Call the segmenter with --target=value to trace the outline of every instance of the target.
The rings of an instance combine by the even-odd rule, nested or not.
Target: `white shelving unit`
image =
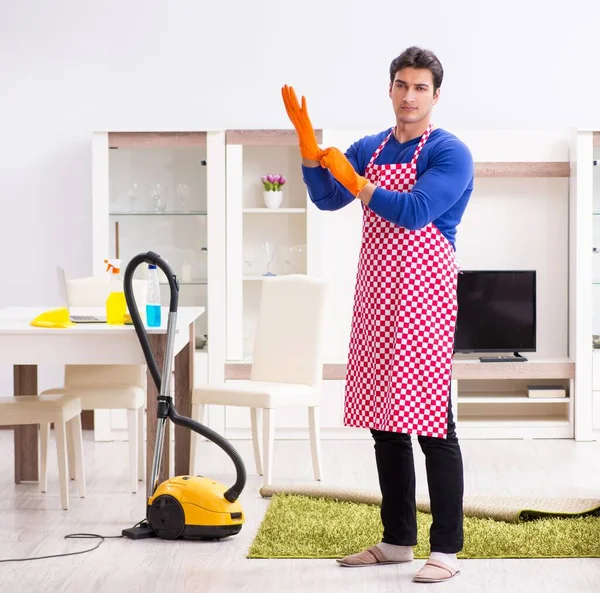
[[[527,362],[513,363],[480,363],[476,360],[462,359],[456,356],[453,367],[453,389],[454,411],[458,420],[457,429],[460,438],[573,438],[573,400],[575,377],[575,365],[569,358],[555,359],[533,359]],[[527,390],[528,385],[559,385],[565,389],[566,396],[561,398],[543,397],[528,397]]]
[[[308,197],[301,173],[300,156],[295,137],[287,131],[240,131],[230,130],[226,137],[227,191],[227,360],[250,359],[260,296],[261,280],[268,274],[308,273],[306,254],[309,232],[307,210]],[[270,173],[283,175],[287,181],[283,188],[283,202],[279,208],[272,209],[265,207],[261,177]],[[296,247],[295,253],[285,251]]]
[[[590,420],[591,426],[591,439],[600,440],[600,132],[594,132],[592,136],[593,152],[592,171],[593,181],[592,215],[593,225],[592,272],[592,301],[593,305],[592,318],[592,326],[593,346],[596,339],[596,345],[593,350],[592,377],[592,391]]]
[[[168,261],[180,281],[179,306],[203,306],[207,311],[196,322],[195,370],[199,378],[222,379],[225,354],[223,328],[225,324],[225,259],[225,195],[224,186],[225,164],[225,132],[189,132],[98,132],[93,135],[93,258],[95,276],[103,273],[103,260],[108,257],[117,257],[122,260],[123,271],[133,255],[147,251],[154,251]],[[95,437],[102,441],[114,438],[126,427],[125,413],[120,411],[95,411],[94,417]],[[167,305],[169,290],[166,279],[160,272],[163,304]],[[141,265],[135,273],[142,278],[147,273]]]
[[[304,273],[326,278],[330,285],[324,344],[325,363],[321,423],[323,438],[371,438],[368,432],[342,426],[345,369],[362,222],[359,202],[335,212],[320,212],[310,201],[303,182],[296,136],[294,130],[232,130],[182,133],[100,133],[94,135],[93,237],[96,272],[101,274],[103,258],[114,253],[118,221],[120,255],[153,248],[172,263],[182,282],[182,304],[206,304],[207,313],[198,325],[198,334],[208,333],[208,349],[196,363],[196,380],[243,381],[249,379],[253,338],[262,283],[267,267],[265,241],[275,248],[270,270],[273,274]],[[455,406],[461,438],[596,438],[600,431],[600,393],[600,357],[592,386],[593,359],[590,326],[594,324],[592,291],[594,228],[598,226],[600,245],[600,216],[593,218],[594,176],[594,132],[578,132],[569,150],[569,138],[558,131],[467,131],[455,133],[468,144],[476,162],[476,188],[458,234],[458,257],[462,269],[536,269],[538,273],[538,353],[526,353],[529,363],[480,363],[476,360],[455,360]],[[145,162],[145,184],[155,184],[157,174],[165,175],[165,184],[180,180],[184,171],[193,171],[195,182],[205,189],[198,204],[190,199],[189,212],[180,213],[171,205],[161,214],[130,212],[126,194],[130,180],[115,187],[119,165],[126,175],[137,158]],[[208,425],[228,438],[250,438],[250,419],[246,410],[211,406],[208,411]],[[277,415],[276,438],[307,438],[308,421],[292,410]],[[272,172],[287,178],[281,208],[270,209],[265,206],[261,176]],[[317,130],[320,144],[344,149],[356,140],[379,130]],[[567,398],[526,398],[527,384],[561,384],[566,390]],[[288,246],[306,246],[293,263],[285,254]],[[187,251],[194,254],[190,268],[182,269]],[[596,292],[600,307],[600,284]]]
[[[600,132],[592,130],[578,130],[572,135],[571,158],[573,173],[571,179],[571,191],[576,198],[570,213],[572,231],[577,239],[571,257],[571,263],[578,277],[572,287],[571,324],[574,330],[570,337],[570,346],[578,368],[577,377],[575,416],[576,436],[579,440],[600,440],[600,349],[594,347],[593,335],[600,335],[600,251],[600,167]]]
[[[227,191],[227,360],[251,360],[262,282],[266,274],[311,274],[315,272],[310,254],[318,250],[318,239],[312,220],[306,188],[302,179],[301,159],[295,134],[288,130],[229,130],[226,135]],[[286,179],[281,207],[274,209],[266,208],[261,177],[268,174],[282,174]],[[221,430],[230,438],[236,430],[244,432],[249,425],[249,416],[246,409],[227,408],[220,423],[212,426],[217,430]],[[286,411],[279,412],[277,422],[280,428],[296,421],[293,409],[286,420]]]
[[[455,359],[455,411],[461,438],[574,438],[575,368],[569,349],[569,288],[574,280],[574,270],[569,267],[568,256],[576,241],[568,226],[568,213],[573,196],[569,194],[569,138],[558,132],[480,131],[457,131],[471,149],[475,160],[476,183],[468,214],[461,224],[458,243],[459,261],[463,269],[538,269],[538,353],[526,353],[528,363],[479,363],[477,356]],[[309,256],[318,250],[318,257],[312,260],[311,272],[329,279],[331,288],[325,342],[324,391],[321,422],[325,439],[371,438],[368,432],[342,426],[345,367],[362,221],[360,205],[354,204],[335,212],[320,212],[309,201],[307,219]],[[248,380],[252,358],[243,354],[241,346],[235,347],[228,330],[227,380]],[[375,130],[323,130],[322,145],[343,148]],[[526,397],[528,384],[562,385],[568,396],[561,399]],[[278,425],[278,438],[303,438],[307,435],[304,418],[295,418]],[[239,302],[242,289],[251,295],[260,288],[260,276],[255,274],[228,288],[228,298]],[[227,424],[227,436],[248,438],[249,422],[241,417],[239,422]],[[252,206],[241,203],[241,197],[228,196],[228,207],[240,212]],[[242,326],[239,303],[228,318],[233,328]],[[240,259],[239,244],[235,242],[227,260]],[[228,228],[228,235],[242,236],[240,222]],[[242,279],[241,263],[233,275]]]

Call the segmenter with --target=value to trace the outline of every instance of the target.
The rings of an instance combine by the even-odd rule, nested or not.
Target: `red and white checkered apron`
[[[363,204],[363,229],[356,284],[345,390],[344,425],[386,431],[443,438],[447,437],[447,418],[457,306],[456,291],[458,268],[452,245],[432,223],[419,230],[408,230],[383,219]],[[376,165],[375,161],[392,135],[392,131],[373,154],[366,169],[365,177],[378,186],[393,191],[409,191],[415,183],[418,157],[433,128],[431,124],[420,140],[410,163]]]

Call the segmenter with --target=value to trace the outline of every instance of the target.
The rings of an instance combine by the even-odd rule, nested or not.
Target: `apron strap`
[[[428,127],[422,136],[418,144],[414,154],[411,160],[411,164],[416,164],[418,158],[423,147],[428,139],[430,134],[433,129],[433,125],[431,122]]]

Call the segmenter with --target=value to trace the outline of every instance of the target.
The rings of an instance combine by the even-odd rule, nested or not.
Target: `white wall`
[[[305,0],[299,4],[270,0],[217,2],[137,0],[108,0],[101,2],[62,0],[51,3],[24,0],[0,3],[0,128],[3,140],[0,162],[0,247],[3,258],[10,257],[11,269],[4,268],[0,305],[54,303],[58,297],[54,265],[60,260],[72,276],[91,272],[90,221],[90,137],[92,130],[289,127],[278,89],[286,82],[307,96],[314,126],[326,128],[379,128],[392,124],[387,93],[389,61],[408,45],[419,44],[436,50],[447,74],[435,124],[452,128],[539,128],[600,127],[600,79],[596,73],[596,43],[600,5],[589,0],[557,1],[519,1],[435,0],[411,5],[393,0]]]

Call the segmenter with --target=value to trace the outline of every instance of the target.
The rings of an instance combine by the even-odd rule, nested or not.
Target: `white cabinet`
[[[267,276],[295,273],[306,274],[308,270],[306,254],[308,245],[307,210],[307,196],[300,169],[300,156],[295,138],[290,132],[229,130],[226,137],[227,191],[227,360],[251,360],[263,278]],[[227,438],[249,435],[250,415],[247,409],[227,406],[224,410],[223,429]],[[278,410],[276,421],[278,432],[283,428],[300,428],[305,424],[295,408]],[[282,197],[277,207],[271,209],[262,178],[270,175],[284,183],[280,189]]]
[[[571,146],[571,207],[569,215],[571,240],[570,251],[570,266],[573,272],[570,290],[570,320],[569,344],[570,358],[576,362],[575,435],[576,440],[600,440],[600,413],[598,401],[600,391],[600,349],[594,346],[594,336],[600,336],[600,167],[596,164],[600,158],[600,133],[592,130],[577,130],[573,136]]]
[[[319,211],[311,202],[302,177],[301,158],[295,133],[289,130],[230,130],[226,134],[227,195],[227,360],[232,362],[251,361],[263,274],[304,273],[328,279],[330,287],[324,335],[324,357],[329,362],[346,362],[356,269],[361,230],[361,210],[358,202],[336,212]],[[343,381],[324,381],[321,411],[321,426],[324,435],[337,435],[343,432]],[[293,438],[301,434],[308,435],[308,418],[294,409],[277,411],[276,430],[278,435]],[[264,200],[261,177],[268,174],[281,174],[286,178],[281,206],[270,210]],[[224,426],[226,437],[249,436],[249,416],[246,409],[226,408]],[[326,134],[317,129],[317,136],[323,145],[347,146],[359,137],[355,134]]]
[[[226,357],[232,361],[251,360],[263,278],[268,275],[295,274],[320,274],[318,267],[314,265],[320,255],[319,234],[314,224],[315,220],[309,213],[312,209],[302,177],[301,160],[296,135],[288,130],[229,130],[226,134],[226,154],[227,220],[226,226],[227,290]],[[249,436],[249,412],[242,408],[228,407],[224,410],[223,429],[227,437]],[[295,409],[283,409],[277,412],[276,424],[278,435],[282,430],[301,431],[308,427],[308,420]],[[277,207],[272,207],[261,178],[269,175],[284,177],[285,183],[281,186],[282,198]]]
[[[203,306],[207,310],[196,322],[196,352],[205,355],[195,357],[198,373],[214,380],[222,379],[225,356],[225,277],[225,132],[186,132],[170,133],[138,132],[96,132],[93,137],[93,266],[95,275],[103,274],[105,258],[121,258],[123,273],[132,256],[149,251],[155,251],[171,265],[180,282],[179,306]],[[115,438],[125,428],[124,411],[96,411],[95,426],[99,438]],[[161,271],[163,306],[168,303],[169,286]],[[135,277],[144,277],[148,270],[139,265]]]
[[[293,130],[226,130],[206,132],[156,133],[96,133],[93,140],[93,252],[95,273],[103,273],[103,259],[118,254],[124,260],[141,251],[156,250],[172,264],[182,283],[180,302],[208,307],[196,326],[198,337],[208,334],[208,346],[196,355],[196,376],[217,382],[228,376],[246,379],[252,352],[263,274],[305,273],[327,279],[330,287],[324,336],[325,375],[321,422],[325,438],[368,438],[368,431],[343,428],[344,367],[347,357],[362,221],[361,205],[357,200],[339,211],[319,211],[310,201],[303,180],[297,138]],[[470,147],[476,163],[475,192],[460,228],[458,250],[462,269],[536,269],[539,273],[538,351],[529,359],[574,361],[576,377],[544,371],[534,378],[544,381],[558,379],[569,389],[569,402],[526,402],[520,399],[526,386],[517,373],[498,378],[501,384],[479,385],[474,376],[459,380],[457,410],[464,436],[570,438],[591,439],[600,437],[600,373],[593,372],[592,334],[600,334],[600,253],[593,254],[592,247],[600,247],[600,167],[594,167],[594,158],[600,160],[598,136],[588,130],[575,133],[568,158],[568,138],[556,132],[472,131],[457,133]],[[248,410],[208,406],[208,425],[229,438],[251,435]],[[280,411],[276,423],[278,438],[307,435],[308,420],[296,410]],[[316,130],[321,145],[344,149],[361,137],[380,130]],[[281,205],[269,209],[261,178],[272,173],[286,177]],[[155,202],[152,192],[160,182],[167,202]],[[138,198],[132,203],[129,191],[137,182]],[[120,426],[117,414],[112,425]]]
[[[291,134],[275,131],[257,132],[228,131],[226,136],[227,238],[227,360],[251,359],[262,281],[266,274],[310,273],[307,258],[309,235],[307,211],[308,199],[300,168],[300,157],[295,138]],[[263,196],[264,190],[261,178],[269,174],[280,175],[287,181],[282,187],[282,202],[278,208],[268,208]],[[311,241],[310,249],[315,248]]]
[[[471,149],[475,162],[475,190],[459,231],[459,261],[463,269],[536,269],[538,273],[538,296],[537,353],[526,353],[531,362],[527,366],[479,363],[477,352],[470,357],[477,371],[456,377],[456,409],[462,438],[572,438],[574,433],[574,403],[573,350],[568,343],[576,334],[572,324],[575,279],[580,272],[572,261],[578,254],[578,223],[575,193],[569,194],[569,136],[559,131],[470,131],[456,132]],[[331,287],[325,334],[325,373],[336,386],[326,395],[336,404],[321,413],[327,439],[342,435],[348,438],[362,438],[365,432],[343,428],[343,388],[363,213],[357,201],[340,210],[324,213],[308,202],[307,217],[308,271],[326,277]],[[226,376],[248,378],[249,365],[244,365],[241,332],[243,311],[239,303],[232,314],[238,318],[228,330],[228,362]],[[322,130],[322,145],[345,149],[356,140],[380,130]],[[569,396],[561,400],[527,398],[527,384],[562,384]],[[231,225],[235,257],[241,257],[238,236],[242,234],[242,224]],[[591,401],[588,395],[588,408],[579,415],[587,415],[587,423],[591,422]],[[239,291],[230,292],[228,283],[228,298],[240,300]],[[229,341],[230,331],[238,333],[235,344]],[[228,194],[228,210],[233,203]],[[238,151],[237,162],[244,160]],[[233,198],[241,203],[241,195]]]
[[[600,439],[600,133],[592,133],[593,152],[592,167],[592,232],[593,236],[592,251],[592,342],[593,350],[592,383],[591,428],[593,438]]]

